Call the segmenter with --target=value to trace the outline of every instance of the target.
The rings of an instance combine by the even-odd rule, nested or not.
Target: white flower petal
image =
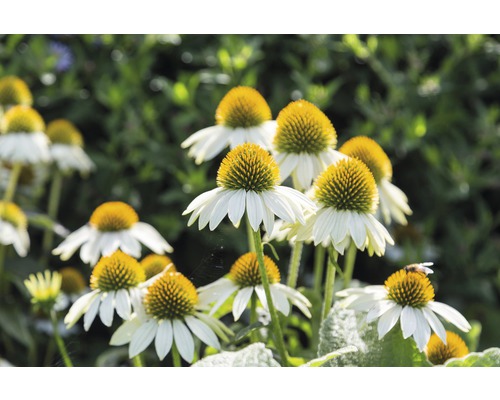
[[[123,345],[128,343],[131,341],[132,337],[142,324],[138,317],[136,317],[128,321],[125,321],[113,334],[110,341],[110,345],[117,346]]]
[[[163,360],[169,352],[172,346],[173,340],[173,331],[172,324],[170,320],[164,320],[159,322],[155,340],[155,346],[157,354],[160,360]]]
[[[109,327],[112,325],[114,313],[114,307],[115,291],[110,291],[104,295],[100,306],[99,311],[100,318],[104,325]]]
[[[279,286],[273,285],[273,283],[270,287],[271,295],[276,309],[286,316],[288,316],[290,312],[290,305],[288,300],[285,294],[281,292]]]
[[[180,355],[186,361],[190,363],[192,362],[194,355],[194,343],[191,332],[189,330],[181,320],[175,319],[172,321],[173,325],[173,330],[174,340]]]
[[[446,331],[443,325],[436,315],[435,315],[433,311],[427,307],[424,307],[422,310],[425,317],[429,324],[432,329],[436,334],[442,341],[445,345],[446,343]]]
[[[233,314],[235,321],[237,321],[246,308],[251,298],[253,291],[253,287],[246,287],[240,289],[236,295],[233,304]]]
[[[209,346],[213,347],[218,350],[220,350],[220,345],[219,341],[217,337],[211,328],[204,323],[198,319],[192,316],[186,316],[185,321],[190,330],[203,342]]]
[[[440,302],[430,301],[426,306],[436,313],[442,316],[444,319],[458,327],[461,331],[467,332],[471,329],[470,325],[463,315],[461,314],[455,309],[450,306]]]
[[[415,309],[410,306],[404,306],[401,315],[401,326],[403,333],[403,338],[405,339],[411,336],[415,331],[417,324],[415,313]]]
[[[145,350],[153,340],[155,338],[158,327],[157,323],[154,319],[150,319],[139,327],[132,336],[130,343],[129,350],[129,358],[133,358]]]
[[[380,317],[380,316],[384,314],[391,309],[397,306],[397,305],[398,304],[391,300],[383,300],[379,302],[374,306],[374,307],[370,309],[367,315],[367,322],[369,323]]]
[[[239,190],[235,191],[229,200],[228,205],[228,216],[230,220],[234,226],[239,226],[240,222],[245,210],[246,198],[246,192],[243,188]]]
[[[173,249],[170,245],[160,234],[154,227],[146,223],[142,222],[137,222],[130,230],[131,235],[134,237],[147,247],[157,254],[163,254],[166,252],[173,253]]]
[[[131,301],[128,293],[126,289],[121,289],[116,292],[115,300],[117,313],[122,319],[126,320],[130,319],[131,313]]]
[[[398,305],[390,309],[384,314],[380,317],[377,328],[379,337],[381,339],[392,329],[397,322],[402,312],[402,306]]]
[[[102,295],[99,294],[99,295],[93,298],[91,303],[84,315],[84,330],[87,331],[89,330],[99,310]]]
[[[64,319],[64,323],[67,324],[68,329],[72,327],[80,318],[85,312],[94,299],[96,297],[100,294],[92,290],[92,292],[87,293],[75,301],[76,302],[72,305]]]
[[[263,218],[263,206],[262,201],[259,195],[251,190],[246,193],[246,209],[249,221],[252,228],[254,232],[258,231]]]
[[[414,314],[416,318],[416,328],[413,336],[419,350],[423,351],[429,340],[430,339],[431,331],[429,324],[424,316],[421,309],[415,309]]]

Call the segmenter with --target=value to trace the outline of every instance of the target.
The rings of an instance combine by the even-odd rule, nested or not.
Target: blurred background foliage
[[[382,258],[358,255],[354,278],[378,285],[392,272],[411,262],[434,261],[437,299],[458,308],[469,320],[478,320],[483,325],[479,349],[500,345],[498,330],[500,323],[500,210],[500,36],[471,35],[78,35],[0,35],[0,76],[15,74],[26,81],[34,94],[36,108],[48,122],[57,118],[68,118],[83,132],[87,151],[97,165],[97,172],[85,179],[75,176],[65,181],[58,221],[71,231],[86,223],[93,209],[104,201],[123,200],[136,208],[142,220],[155,226],[175,249],[172,257],[178,268],[201,286],[221,276],[246,248],[245,232],[225,222],[213,233],[186,226],[187,218],[180,215],[194,197],[215,186],[215,176],[221,157],[197,167],[179,144],[193,132],[213,124],[217,103],[232,86],[243,85],[255,86],[269,102],[274,116],[291,101],[302,97],[318,105],[331,119],[337,131],[339,146],[352,136],[367,135],[379,142],[388,154],[394,166],[394,183],[408,195],[413,212],[407,227],[390,227],[397,244]],[[68,343],[71,352],[79,352],[80,363],[93,365],[98,354],[107,348],[108,331],[98,323],[87,335],[74,336]],[[17,365],[31,365],[37,358],[27,314],[13,311],[16,327],[11,324],[15,342],[30,348],[29,357],[10,355]],[[42,231],[32,226],[30,257],[22,260],[9,259],[8,269],[22,281],[30,271],[39,269]],[[311,281],[312,251],[305,251],[299,284]],[[277,246],[282,274],[286,274],[290,248],[285,244]],[[47,188],[28,207],[41,213],[46,209]],[[70,261],[88,276],[91,272],[74,257]],[[53,256],[49,263],[55,270],[66,265]],[[6,310],[0,312],[0,321],[11,321]],[[22,285],[18,285],[20,299],[27,304]]]

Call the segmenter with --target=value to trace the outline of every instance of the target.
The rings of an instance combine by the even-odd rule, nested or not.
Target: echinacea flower
[[[296,100],[281,110],[276,120],[277,128],[273,143],[275,159],[280,167],[280,173],[282,181],[291,175],[293,179],[294,187],[299,190],[306,190],[310,188],[313,180],[329,166],[346,156],[335,150],[337,139],[336,132],[331,122],[325,114],[313,104],[305,100]]]
[[[49,140],[44,132],[45,128],[45,124],[42,118],[38,112],[32,108],[27,106],[17,105],[9,109],[3,116],[0,126],[0,160],[9,163],[19,163],[23,165],[30,164],[37,164],[51,161],[49,149]]]
[[[443,325],[436,315],[437,314],[466,333],[472,328],[465,318],[455,309],[445,304],[434,300],[435,295],[433,286],[425,273],[409,271],[402,269],[392,274],[383,285],[360,288],[346,289],[337,293],[338,297],[347,297],[343,302],[345,307],[359,311],[367,312],[367,322],[378,320],[377,330],[380,339],[394,327],[399,319],[404,339],[412,335],[420,351],[423,351],[429,341],[432,329],[443,342],[447,344],[447,335]]]
[[[122,319],[127,320],[131,318],[133,300],[140,296],[140,284],[145,282],[145,272],[136,259],[118,250],[111,255],[101,258],[93,270],[90,280],[90,286],[92,291],[81,296],[71,307],[64,320],[69,329],[84,315],[84,329],[88,331],[98,313],[102,323],[108,327],[112,325],[115,310]]]
[[[0,243],[3,245],[8,245],[12,244],[19,256],[24,257],[26,256],[30,245],[30,241],[27,229],[28,222],[26,216],[20,208],[15,204],[11,202],[7,202],[0,201]]]
[[[60,296],[55,307],[56,311],[60,311],[66,309],[85,293],[89,291],[86,280],[85,279],[80,271],[73,267],[70,266],[62,268],[58,271],[62,279]]]
[[[31,296],[31,302],[37,309],[41,309],[49,313],[54,307],[60,294],[62,278],[58,272],[52,272],[49,270],[45,270],[44,273],[31,274],[24,282],[25,285]]]
[[[258,91],[251,87],[239,86],[229,91],[220,102],[215,114],[216,125],[205,128],[193,134],[181,144],[182,148],[189,148],[188,156],[195,158],[196,165],[212,159],[228,146],[232,149],[242,143],[255,143],[270,151],[277,123],[271,120],[272,116],[271,111],[266,101]]]
[[[156,253],[173,252],[172,248],[156,229],[144,222],[140,222],[137,214],[131,206],[122,202],[105,202],[95,209],[88,223],[72,233],[56,248],[51,253],[60,256],[62,260],[68,260],[81,245],[80,256],[83,262],[94,265],[98,260],[100,256],[108,256],[118,249],[136,258],[141,256],[141,243]]]
[[[141,353],[154,341],[156,352],[160,360],[164,359],[174,344],[185,361],[192,362],[195,348],[193,337],[197,337],[206,344],[220,350],[220,345],[217,335],[224,340],[228,340],[227,334],[233,334],[224,324],[216,319],[201,312],[197,291],[192,282],[179,272],[171,272],[167,270],[151,283],[136,310],[134,317],[118,328],[111,338],[110,344],[116,346],[123,345],[129,343],[129,357],[132,358]]]
[[[190,203],[183,215],[192,213],[187,226],[192,224],[199,218],[198,224],[201,231],[208,223],[210,230],[214,230],[227,214],[234,226],[238,226],[246,210],[251,227],[254,231],[258,230],[262,222],[267,232],[273,232],[275,215],[287,222],[293,223],[297,221],[304,223],[304,210],[316,210],[313,202],[297,190],[279,185],[279,168],[275,161],[269,153],[258,145],[248,143],[236,147],[228,153],[221,163],[217,175],[217,188],[201,194]]]
[[[370,255],[376,254],[380,256],[384,255],[386,243],[394,244],[393,240],[385,228],[374,216],[378,203],[378,194],[374,178],[367,166],[359,160],[354,158],[340,160],[330,166],[316,179],[313,189],[313,197],[319,206],[319,210],[308,218],[305,225],[291,230],[290,235],[296,234],[296,240],[303,241],[313,240],[315,246],[321,243],[325,247],[332,245],[342,255],[352,240],[359,250],[367,250]]]
[[[57,119],[48,124],[47,129],[47,135],[51,141],[50,152],[53,160],[59,169],[64,172],[76,170],[83,174],[87,174],[95,168],[95,164],[88,156],[83,149],[83,139],[81,134],[77,128],[69,121],[64,119]]]
[[[33,102],[33,98],[30,90],[25,82],[21,79],[16,76],[6,76],[0,79],[0,118],[1,116],[1,111],[2,107],[5,110],[12,106],[17,105],[31,106]]]
[[[148,280],[154,276],[162,272],[168,267],[169,272],[177,272],[176,268],[171,259],[167,255],[150,254],[142,259],[140,262],[141,265],[144,269],[146,276],[146,280]]]
[[[339,150],[348,156],[358,158],[366,164],[372,173],[377,185],[380,201],[378,212],[381,213],[387,225],[391,222],[391,218],[400,224],[406,225],[407,221],[405,215],[411,215],[412,211],[408,204],[408,199],[404,192],[391,182],[393,173],[391,161],[380,145],[372,139],[362,136],[358,136],[347,141]]]
[[[438,335],[432,333],[426,348],[426,354],[429,361],[435,365],[440,365],[445,363],[449,358],[460,358],[466,356],[469,352],[468,347],[460,336],[455,333],[450,331],[446,331],[446,343],[444,343]]]
[[[200,302],[206,304],[210,304],[214,303],[209,314],[215,313],[220,306],[234,293],[237,292],[234,299],[232,311],[235,321],[238,320],[255,293],[260,301],[264,309],[268,310],[267,300],[263,286],[256,253],[250,252],[238,258],[231,268],[227,277],[223,277],[212,283],[198,289],[200,296]],[[268,256],[264,256],[264,262],[267,275],[270,285],[270,290],[273,303],[278,311],[287,316],[290,314],[290,302],[297,307],[309,318],[312,318],[309,309],[312,305],[306,297],[296,290],[280,283],[280,273],[278,267]]]

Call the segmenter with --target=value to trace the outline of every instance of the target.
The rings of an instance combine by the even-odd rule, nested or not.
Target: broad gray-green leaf
[[[467,355],[461,358],[454,358],[449,360],[445,362],[444,366],[449,367],[500,367],[500,348],[490,348],[482,352],[474,352]]]
[[[265,348],[264,343],[254,343],[241,350],[233,352],[222,352],[213,356],[209,356],[199,361],[192,365],[194,367],[280,367],[279,363],[275,360],[273,358],[271,350]]]
[[[338,349],[354,345],[359,351],[339,356],[325,363],[324,366],[392,366],[396,367],[409,366],[431,366],[423,352],[419,352],[413,339],[403,339],[399,323],[379,341],[376,322],[370,324],[366,324],[366,314],[343,308],[340,304],[336,303],[323,323],[320,332],[320,342],[317,355],[323,356]]]
[[[339,349],[339,350],[329,353],[324,356],[311,360],[308,362],[300,366],[301,367],[320,367],[327,362],[333,359],[346,354],[354,352],[356,352],[359,350],[354,346],[347,346],[347,347]]]
[[[21,309],[15,306],[9,306],[0,308],[0,330],[27,347],[30,347],[34,345],[34,340],[30,332],[28,325],[28,320]]]

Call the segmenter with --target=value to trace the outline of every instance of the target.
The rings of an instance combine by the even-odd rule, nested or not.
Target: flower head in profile
[[[386,224],[391,223],[391,218],[400,224],[406,225],[407,221],[405,215],[411,215],[412,211],[408,205],[408,199],[402,190],[391,183],[392,177],[392,165],[390,160],[382,148],[372,139],[362,136],[358,136],[347,141],[339,150],[341,152],[351,157],[358,158],[366,164],[372,173],[378,188],[380,203],[378,210],[382,215]]]
[[[246,211],[252,229],[257,232],[262,222],[267,232],[273,232],[274,215],[290,223],[297,221],[304,223],[304,210],[315,210],[314,203],[298,191],[287,187],[279,186],[279,168],[272,156],[265,150],[257,145],[248,143],[238,146],[229,152],[223,160],[217,174],[217,188],[201,194],[190,203],[183,215],[192,213],[187,226],[192,224],[199,218],[198,226],[201,231],[208,223],[210,230],[214,230],[227,214],[234,226],[238,227],[241,219]]]
[[[258,91],[250,87],[239,86],[232,89],[223,97],[216,111],[216,125],[202,129],[189,137],[181,144],[181,148],[190,148],[187,155],[194,158],[197,164],[213,159],[224,149],[229,146],[231,149],[243,143],[255,143],[266,149],[270,150],[277,123],[271,120],[271,111],[266,101]]]
[[[58,272],[61,276],[62,281],[61,284],[61,293],[55,308],[57,312],[63,310],[70,306],[84,294],[89,291],[86,280],[81,272],[73,267],[69,266],[61,268]]]
[[[140,296],[140,284],[145,282],[145,274],[143,269],[136,259],[118,250],[111,255],[101,258],[93,270],[90,281],[91,292],[85,294],[75,301],[63,320],[69,329],[84,315],[84,329],[88,331],[98,313],[103,324],[109,327],[113,321],[115,308],[117,313],[123,320],[131,319],[133,299]]]
[[[21,79],[16,76],[6,76],[0,79],[0,109],[7,109],[12,106],[16,105],[31,106],[33,102],[33,98],[30,90],[25,82]],[[0,114],[1,117],[1,111]]]
[[[468,347],[460,336],[455,333],[450,331],[446,331],[446,342],[443,342],[437,334],[433,333],[430,338],[425,351],[428,359],[433,365],[440,365],[445,363],[448,359],[455,358],[460,358],[466,356],[469,352]]]
[[[95,168],[95,164],[93,162],[83,150],[83,139],[81,134],[77,128],[69,121],[64,119],[58,119],[51,122],[47,127],[47,135],[51,142],[50,150],[52,158],[58,169],[64,172],[68,172],[74,170],[78,171],[82,174],[87,174]]]
[[[198,337],[201,341],[209,346],[220,349],[219,337],[228,341],[227,335],[232,333],[225,325],[216,319],[201,312],[201,307],[196,289],[189,279],[178,272],[171,272],[167,270],[154,280],[147,288],[140,301],[133,318],[120,326],[111,338],[110,344],[117,346],[129,343],[129,357],[131,358],[141,353],[154,341],[155,350],[160,360],[163,360],[170,351],[174,343],[183,359],[188,362],[192,362],[195,350],[194,337]]]
[[[12,107],[4,114],[0,124],[0,160],[11,164],[18,163],[25,165],[28,164],[36,164],[48,162],[51,160],[49,149],[49,140],[45,133],[45,124],[42,118],[38,112],[32,108],[28,106],[17,105]]]
[[[97,262],[100,256],[107,256],[120,249],[125,253],[137,258],[141,256],[141,243],[156,253],[161,254],[174,250],[152,225],[139,221],[138,215],[130,205],[119,201],[103,203],[95,209],[88,223],[72,233],[56,248],[51,253],[60,256],[62,260],[68,260],[81,245],[80,256],[83,262],[93,265]]]
[[[315,181],[312,195],[319,206],[319,210],[307,219],[305,226],[291,230],[290,235],[296,235],[296,239],[302,241],[313,240],[315,245],[321,244],[326,247],[331,244],[342,255],[352,240],[358,249],[363,250],[367,249],[370,255],[376,254],[380,256],[384,254],[386,243],[395,244],[385,227],[373,217],[378,205],[378,194],[374,178],[372,174],[364,163],[354,158],[340,160],[326,169]]]
[[[199,288],[200,298],[200,302],[207,304],[213,304],[210,314],[215,313],[220,306],[234,293],[237,293],[234,299],[232,311],[235,321],[239,319],[254,294],[258,297],[264,309],[268,311],[268,307],[264,289],[262,285],[262,279],[259,270],[258,262],[256,253],[250,252],[238,258],[231,268],[228,275],[206,286]],[[306,297],[296,290],[280,283],[280,273],[276,264],[268,257],[264,255],[264,262],[268,279],[270,284],[270,289],[273,302],[277,310],[288,317],[291,308],[290,303],[298,307],[307,317],[312,318],[309,309],[312,305]]]
[[[49,313],[54,307],[60,294],[62,278],[58,272],[52,272],[49,270],[45,270],[44,273],[31,274],[24,282],[25,285],[31,296],[31,302],[37,310],[42,310]]]
[[[150,254],[142,259],[140,263],[144,269],[146,276],[146,281],[153,277],[163,272],[164,272],[167,268],[169,272],[177,272],[176,268],[172,261],[168,256],[164,255],[154,254]]]
[[[336,132],[331,122],[325,114],[313,104],[305,100],[298,100],[291,103],[280,112],[276,120],[277,128],[273,143],[276,160],[280,167],[281,180],[285,180],[291,174],[296,190],[309,190],[314,179],[330,165],[345,157],[344,155],[335,150],[337,139]]]
[[[435,295],[433,286],[425,273],[402,269],[389,276],[384,285],[359,288],[346,289],[337,293],[338,297],[347,297],[342,301],[345,307],[359,311],[367,312],[367,322],[378,320],[377,328],[380,339],[384,337],[399,321],[404,338],[413,337],[420,351],[424,351],[433,330],[443,343],[447,344],[447,336],[444,326],[437,316],[439,315],[466,333],[472,328],[465,318],[455,309],[445,304],[434,300]]]
[[[0,243],[3,245],[8,245],[12,244],[19,256],[23,257],[27,255],[30,244],[29,236],[27,230],[28,221],[26,216],[22,210],[15,204],[11,202],[7,202],[0,201]]]

